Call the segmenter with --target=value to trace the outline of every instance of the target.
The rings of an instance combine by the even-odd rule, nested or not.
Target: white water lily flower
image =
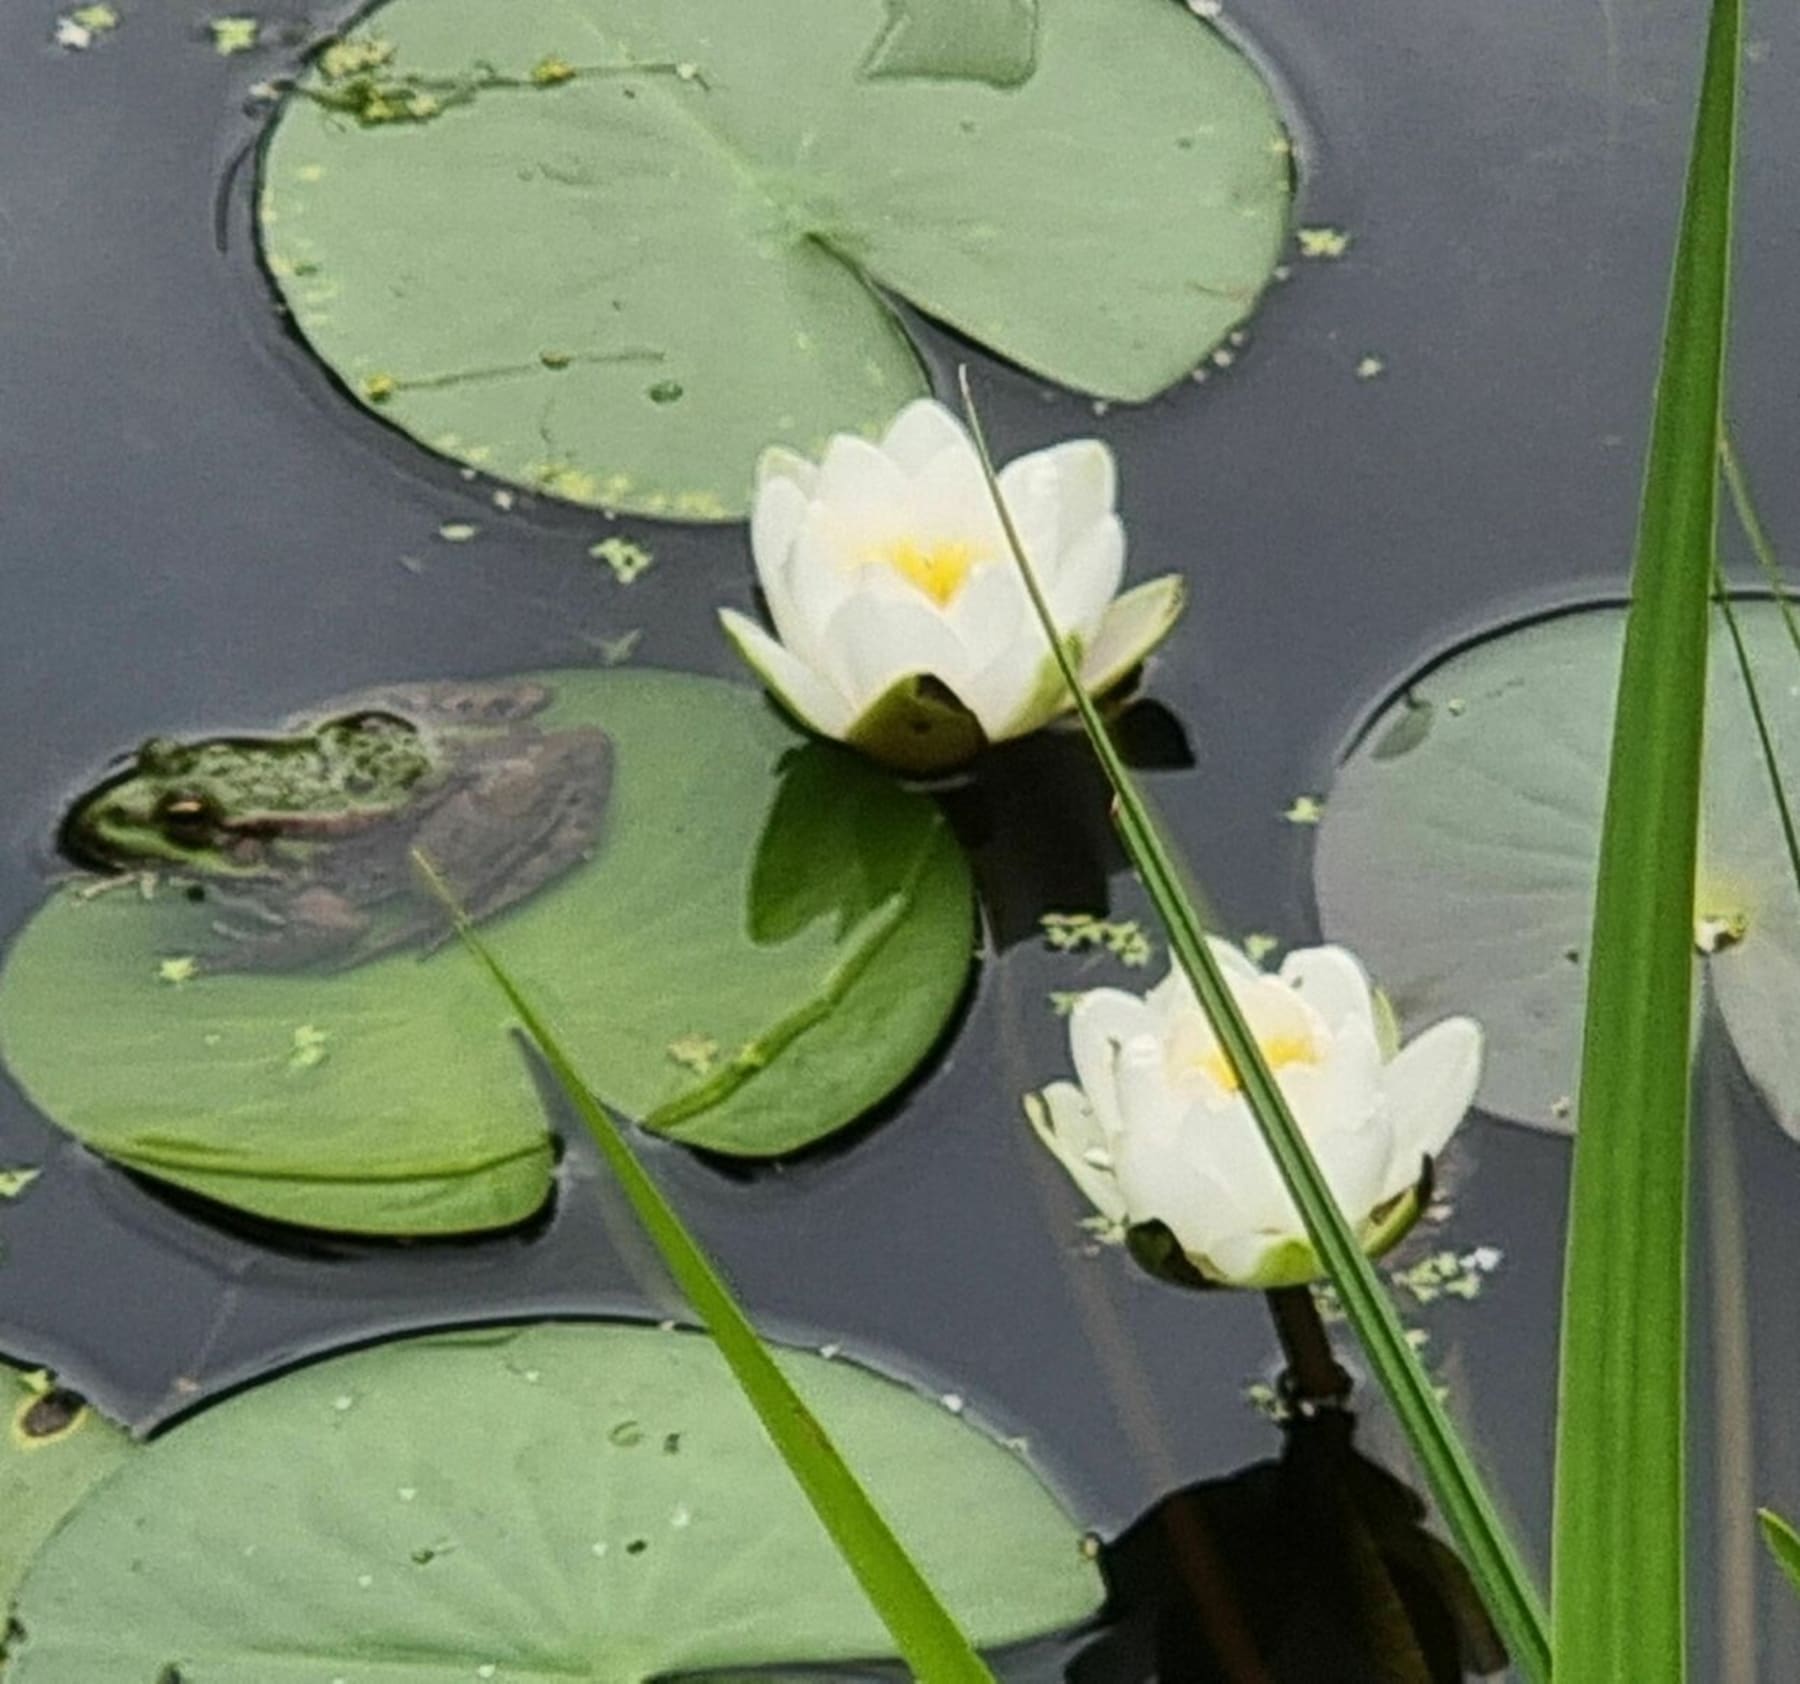
[[[902,770],[931,773],[968,760],[982,745],[1035,731],[1069,705],[1067,693],[1006,541],[969,433],[943,404],[921,399],[902,410],[878,445],[852,435],[836,435],[818,464],[783,449],[768,450],[759,463],[750,530],[754,559],[777,638],[734,610],[720,611],[727,635],[788,711],[822,735],[843,740]],[[1115,505],[1116,473],[1111,451],[1097,439],[1072,440],[1013,461],[998,473],[1001,490],[1059,630],[1067,640],[1086,689],[1098,695],[1122,682],[1170,630],[1184,603],[1181,578],[1166,576],[1119,596],[1126,542]]]
[[[1070,1015],[1070,1040],[1079,1084],[1058,1082],[1027,1104],[1034,1128],[1111,1228],[1125,1230],[1161,1223],[1192,1267],[1213,1283],[1268,1289],[1311,1281],[1323,1272],[1231,1067],[1184,974],[1177,968],[1145,997],[1107,988],[1084,994]],[[1358,960],[1339,946],[1295,951],[1276,974],[1266,973],[1228,942],[1212,942],[1230,987],[1332,1191],[1367,1251],[1377,1256],[1399,1240],[1418,1217],[1427,1163],[1439,1155],[1472,1101],[1481,1068],[1482,1031],[1467,1017],[1443,1020],[1402,1048]]]

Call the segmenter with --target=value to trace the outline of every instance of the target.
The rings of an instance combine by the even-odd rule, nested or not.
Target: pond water
[[[1003,455],[1092,432],[1117,450],[1134,577],[1183,570],[1194,600],[1152,676],[1153,792],[1229,928],[1313,940],[1309,828],[1282,817],[1298,795],[1323,792],[1355,727],[1427,658],[1524,611],[1618,593],[1628,549],[1700,33],[1695,6],[1394,1],[1347,10],[1248,0],[1226,12],[1280,88],[1303,154],[1298,223],[1349,234],[1341,257],[1301,257],[1208,376],[1146,406],[1105,409],[976,355],[987,424]],[[11,936],[42,901],[63,806],[111,756],[144,738],[266,725],[318,699],[404,676],[505,674],[594,664],[631,633],[630,664],[739,677],[714,607],[753,607],[744,531],[629,521],[522,493],[512,508],[348,401],[279,318],[252,232],[254,150],[270,109],[248,95],[349,12],[269,9],[254,52],[216,54],[197,3],[122,8],[122,26],[83,53],[56,49],[50,0],[16,0],[0,14],[0,523],[3,824],[0,929]],[[1148,918],[1108,839],[1100,788],[1072,745],[1036,743],[1003,756],[945,802],[976,861],[992,935],[952,1036],[922,1074],[862,1128],[791,1160],[744,1169],[639,1137],[642,1152],[768,1331],[802,1345],[836,1344],[1023,1436],[1084,1524],[1113,1539],[1178,1490],[1209,1485],[1185,1526],[1139,1528],[1112,1558],[1126,1601],[1167,1598],[1162,1678],[1205,1677],[1172,1609],[1185,1596],[1280,1625],[1316,1595],[1266,1532],[1298,1500],[1270,1479],[1217,1484],[1280,1454],[1281,1436],[1246,1398],[1279,1364],[1256,1294],[1183,1295],[1086,1242],[1075,1195],[1021,1122],[1020,1095],[1065,1070],[1067,1037],[1049,993],[1139,979],[1116,964],[1052,951],[1036,922],[1049,910]],[[550,1214],[486,1242],[385,1245],[264,1231],[157,1191],[74,1145],[10,1086],[0,1091],[0,1163],[44,1172],[0,1217],[0,1352],[42,1365],[138,1427],[313,1353],[442,1322],[580,1314],[673,1315],[678,1305],[573,1126]],[[1800,1382],[1800,1236],[1789,1207],[1800,1162],[1716,1041],[1701,1070],[1696,1412],[1696,1676],[1737,1684],[1793,1671],[1800,1618],[1753,1549],[1751,1508],[1796,1502],[1800,1461],[1786,1406]],[[1424,1246],[1501,1253],[1477,1295],[1408,1310],[1532,1546],[1546,1540],[1566,1140],[1481,1118],[1466,1126],[1448,1176],[1455,1212]],[[1800,19],[1763,7],[1751,24],[1734,417],[1777,541],[1800,533],[1792,393],[1800,330],[1786,305],[1800,253],[1788,163],[1800,148]],[[1015,1658],[1019,1677],[1149,1678],[1144,1633],[1039,1646]],[[1379,1680],[1320,1620],[1273,1669],[1215,1676]],[[1244,1582],[1177,1594],[1195,1517]],[[1358,1448],[1404,1478],[1396,1431],[1366,1386]],[[613,531],[644,544],[655,564],[627,586],[586,553]],[[964,346],[920,329],[941,392]]]

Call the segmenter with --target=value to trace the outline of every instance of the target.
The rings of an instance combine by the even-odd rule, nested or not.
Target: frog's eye
[[[148,775],[167,776],[176,770],[186,754],[183,745],[174,739],[152,738],[144,742],[136,753],[135,760],[138,770]]]
[[[222,816],[217,804],[207,797],[193,792],[175,791],[163,796],[157,804],[155,818],[159,829],[169,841],[183,847],[203,847],[211,843],[220,825]]]

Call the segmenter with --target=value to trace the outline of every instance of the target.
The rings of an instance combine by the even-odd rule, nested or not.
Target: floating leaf
[[[630,584],[653,565],[654,556],[642,546],[620,536],[614,535],[591,546],[588,553],[593,558],[605,562],[619,583]]]
[[[545,724],[597,724],[612,736],[618,764],[597,856],[483,928],[507,966],[552,1015],[594,1087],[615,1108],[694,1145],[754,1157],[794,1150],[851,1121],[902,1081],[934,1043],[960,995],[973,944],[972,894],[966,865],[936,807],[835,746],[801,743],[751,691],[686,675],[630,672],[542,674],[556,694]],[[207,972],[212,910],[166,892],[147,904],[135,896],[53,897],[17,939],[0,986],[0,1048],[34,1102],[91,1146],[133,1169],[263,1216],[328,1229],[391,1233],[455,1233],[512,1224],[534,1212],[548,1192],[552,1156],[540,1106],[489,984],[460,951],[405,951],[332,974]],[[667,1050],[690,1035],[715,1040],[721,1057],[704,1078]],[[787,905],[799,860],[830,890],[804,909]],[[190,979],[172,987],[158,972],[166,955],[200,955]],[[804,811],[785,791],[796,779],[818,798]]]
[[[1328,226],[1302,226],[1295,231],[1300,254],[1303,258],[1333,260],[1340,258],[1348,251],[1352,237],[1344,230]]]
[[[30,1570],[15,1609],[22,1628],[7,1684],[147,1684],[171,1664],[195,1684],[269,1684],[277,1678],[430,1684],[568,1679],[628,1681],[767,1663],[844,1660],[886,1654],[890,1641],[708,1339],[646,1328],[558,1325],[413,1339],[316,1365],[217,1405],[154,1442],[65,1524]],[[1084,1621],[1099,1603],[1098,1579],[1067,1516],[1022,1461],[933,1402],[844,1362],[791,1354],[778,1358],[960,1622],[982,1644],[1006,1642]]]
[[[1325,809],[1315,869],[1321,915],[1328,935],[1356,949],[1378,976],[1410,1030],[1458,1011],[1477,1016],[1488,1032],[1481,1106],[1516,1121],[1565,1131],[1573,1123],[1601,813],[1622,630],[1621,611],[1597,608],[1539,620],[1480,642],[1429,670],[1370,726],[1341,769]],[[1800,1135],[1800,1045],[1791,1034],[1791,1002],[1800,995],[1800,903],[1743,685],[1727,646],[1711,661],[1706,780],[1695,945],[1711,949],[1706,980],[1738,1055],[1788,1133]],[[1776,606],[1740,601],[1738,612],[1787,785],[1800,776],[1800,696],[1794,692],[1794,653]],[[1391,745],[1423,708],[1434,708],[1432,729],[1396,754]]]
[[[254,15],[230,15],[212,18],[208,26],[215,50],[220,56],[230,56],[253,50],[260,42],[262,25]]]
[[[269,263],[303,332],[352,392],[432,449],[576,502],[664,517],[714,520],[742,515],[757,454],[772,441],[815,452],[832,432],[876,429],[926,386],[919,360],[882,293],[898,296],[1041,375],[1108,398],[1145,399],[1179,379],[1250,312],[1280,253],[1291,184],[1275,102],[1247,59],[1170,0],[1042,0],[1036,72],[1010,92],[968,80],[870,80],[858,72],[884,18],[877,0],[670,0],[394,0],[367,15],[383,53],[363,69],[325,59],[283,112],[265,156],[261,217]]]
[[[26,1371],[0,1363],[0,1518],[0,1652],[5,1648],[5,1612],[31,1560],[64,1517],[134,1448],[125,1433],[74,1395],[56,1387],[43,1371]]]

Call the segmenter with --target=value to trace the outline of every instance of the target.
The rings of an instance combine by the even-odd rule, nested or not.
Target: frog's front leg
[[[227,943],[205,955],[207,969],[227,971],[290,971],[309,967],[338,968],[355,960],[370,926],[370,916],[339,891],[320,885],[311,885],[273,903],[259,903],[237,911],[237,917],[215,919],[211,928]]]

